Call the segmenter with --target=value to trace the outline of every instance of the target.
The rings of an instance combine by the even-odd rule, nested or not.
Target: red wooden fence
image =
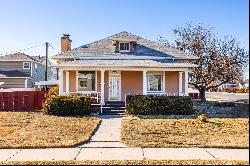
[[[46,92],[44,91],[15,91],[13,92],[0,92],[0,111],[31,111],[36,109],[40,109],[42,108],[43,100],[44,102]]]

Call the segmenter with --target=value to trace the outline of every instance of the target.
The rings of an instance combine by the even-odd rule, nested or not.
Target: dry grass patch
[[[231,148],[249,148],[249,120],[241,118],[242,119],[209,119],[209,123],[202,123],[195,119],[142,119],[134,117],[128,117],[122,120],[122,142],[131,147],[208,147]]]
[[[45,161],[25,162],[0,162],[0,165],[249,165],[249,161],[245,161],[231,160],[233,161],[227,160],[120,160],[114,160],[108,161],[109,160],[105,161],[63,161],[49,162]]]
[[[34,112],[0,112],[0,148],[28,148],[51,147],[70,147],[77,144],[85,142],[91,137],[94,131],[98,125],[101,120],[95,117],[63,117],[44,115],[42,113]]]

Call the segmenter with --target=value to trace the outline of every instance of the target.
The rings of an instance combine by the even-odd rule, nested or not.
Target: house
[[[244,87],[247,89],[249,89],[249,79],[246,79],[244,82]]]
[[[247,80],[243,80],[235,82],[230,82],[223,84],[214,90],[211,91],[221,92],[225,92],[229,90],[230,91],[232,91],[234,89],[248,89],[249,87],[249,79],[245,79]]]
[[[35,82],[39,81],[44,80],[45,76],[45,66],[40,58],[27,55],[23,53],[15,53],[13,54],[6,55],[4,56],[0,56],[0,80],[1,84],[0,85],[0,89],[17,88],[30,88],[34,87]]]
[[[53,66],[59,69],[59,95],[65,95],[78,93],[89,94],[100,94],[101,105],[103,105],[107,102],[124,102],[127,94],[160,95],[171,95],[188,96],[188,72],[193,68],[197,66],[190,62],[198,57],[189,56],[178,50],[164,46],[130,33],[124,31],[89,44],[84,45],[71,50],[71,40],[69,35],[65,34],[61,39],[61,53],[52,57],[53,59],[57,61],[57,64]]]
[[[47,64],[48,68],[47,73],[48,78],[46,79],[50,80],[53,79],[51,80],[57,79],[57,72],[55,68],[51,68],[52,63],[50,59],[48,58]],[[46,57],[44,56],[40,56],[40,55],[38,56],[31,56],[34,58],[38,61],[43,65],[46,66]]]

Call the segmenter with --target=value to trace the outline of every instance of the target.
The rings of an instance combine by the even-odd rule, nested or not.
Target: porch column
[[[63,70],[61,69],[59,69],[59,95],[63,95]]]
[[[147,75],[147,70],[143,70],[143,95],[147,95],[147,76],[146,73]]]
[[[66,71],[66,81],[65,79],[66,85],[66,95],[70,94],[69,93],[69,71]]]
[[[183,95],[182,88],[182,79],[183,81],[182,76],[183,72],[179,72],[179,96],[182,96]]]
[[[188,71],[185,71],[185,96],[186,96],[190,95],[188,93]]]
[[[104,95],[105,97],[104,92],[105,92],[104,85],[105,84],[104,81],[105,70],[101,70],[101,99],[100,103],[101,107],[101,114],[103,111],[103,105],[105,105],[105,104]]]
[[[105,94],[104,96],[105,89],[104,91],[104,86],[105,82],[104,84],[104,78],[105,70],[101,70],[101,105],[104,105],[105,103],[104,98]]]
[[[28,86],[28,78],[25,78],[25,88],[29,87]]]
[[[75,92],[78,93],[78,70],[76,70],[76,88]]]

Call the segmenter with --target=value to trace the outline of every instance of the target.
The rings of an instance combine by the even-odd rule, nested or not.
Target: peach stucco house
[[[100,105],[104,105],[107,102],[120,102],[125,101],[126,95],[131,94],[141,94],[146,95],[150,94],[161,95],[183,95],[188,96],[188,73],[195,65],[190,62],[197,58],[195,57],[186,55],[182,52],[178,50],[164,46],[143,38],[127,32],[121,32],[111,36],[71,50],[71,40],[68,35],[64,35],[61,39],[61,53],[51,57],[59,63],[53,66],[59,69],[59,95],[75,93],[94,94],[99,94]]]

